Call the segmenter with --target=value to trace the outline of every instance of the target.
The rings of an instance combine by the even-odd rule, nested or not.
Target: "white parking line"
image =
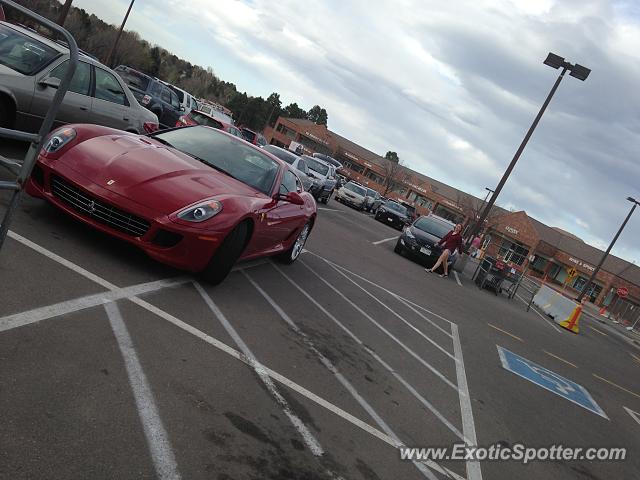
[[[452,324],[453,322],[438,314],[401,296],[370,280],[350,270],[315,253],[308,250],[304,250],[303,253],[307,253],[318,258],[335,267],[371,285],[372,285],[389,294],[395,298],[422,310],[442,320],[448,324]],[[451,333],[448,332],[428,318],[423,316],[423,318],[446,335],[452,337]]]
[[[323,207],[317,207],[318,210],[333,212],[346,213],[342,210],[329,208]]]
[[[408,326],[415,332],[433,345],[446,355],[455,361],[457,361],[456,357],[450,353],[439,344],[429,337],[394,310],[356,282],[339,269],[333,266],[331,266],[334,270],[360,289],[368,295],[368,296],[381,305]]]
[[[396,449],[400,447],[395,440],[383,432],[347,412],[280,374],[261,364],[260,365],[271,378],[338,416]],[[159,308],[137,297],[130,297],[130,301],[165,320],[177,327],[249,366],[248,360],[245,355],[222,342],[210,336]],[[119,288],[76,264],[65,259],[15,233],[10,231],[9,236],[62,265],[99,284],[115,290]],[[446,468],[430,462],[426,462],[430,467],[440,473],[456,480],[466,480],[465,478]],[[433,412],[438,411],[424,398],[422,403]],[[393,371],[391,373],[403,383],[403,378]],[[367,349],[369,353],[375,355],[371,350]]]
[[[129,333],[116,303],[106,303],[105,308],[110,324],[123,358],[130,385],[132,389],[139,416],[158,478],[162,480],[179,480],[181,477],[178,471],[174,454],[166,431],[162,423],[151,388],[139,360]]]
[[[320,352],[306,333],[304,333],[286,313],[253,279],[248,273],[242,272],[253,286],[272,307],[279,315],[284,322],[288,324],[293,331],[300,336],[307,347],[318,359],[336,378],[351,395],[373,419],[384,432],[396,441],[398,445],[405,445],[398,437],[395,433],[373,408],[359,393],[356,389],[338,370],[329,359]],[[429,470],[421,462],[413,461],[417,469],[426,477],[432,480],[437,480]]]
[[[458,272],[454,270],[453,273],[456,281],[458,285],[458,286],[462,287],[462,284],[459,277]]]
[[[308,428],[291,409],[288,403],[278,390],[271,379],[258,361],[253,353],[242,339],[223,313],[199,283],[194,282],[195,287],[209,308],[224,328],[247,358],[249,365],[252,367],[271,395],[281,407],[283,412],[301,436],[309,449],[316,456],[322,456],[324,451],[320,444]]]
[[[343,299],[364,317],[390,338],[404,350],[426,368],[447,385],[457,392],[459,391],[457,386],[447,378],[438,370],[420,356],[414,351],[403,343],[395,336],[356,304],[348,298],[339,290],[317,273],[302,260],[299,260],[309,271],[332,290]]]
[[[475,424],[472,411],[471,398],[469,392],[460,339],[457,325],[452,324],[453,339],[455,355],[459,360],[456,364],[456,370],[457,380],[460,391],[459,399],[462,417],[463,429],[464,436],[470,441],[472,446],[477,446],[477,438],[475,428]],[[467,480],[482,480],[481,468],[479,461],[466,461],[467,476]]]
[[[378,355],[375,352],[365,345],[363,341],[341,322],[305,290],[290,278],[284,271],[274,264],[274,268],[279,271],[284,278],[290,283],[323,313],[337,325],[390,373],[404,386],[408,389],[413,396],[430,411],[448,428],[461,440],[466,441],[462,433],[450,422],[427,400],[412,386]]]
[[[640,425],[640,413],[634,411],[624,406],[623,405],[624,410]]]
[[[27,311],[6,316],[0,318],[0,332],[31,324],[36,322],[104,304],[116,300],[135,296],[156,291],[162,289],[177,286],[191,281],[188,277],[179,277],[174,279],[168,279],[141,284],[123,288],[118,288],[109,291],[61,302],[55,304],[37,308]]]
[[[395,236],[393,237],[392,237],[384,239],[378,241],[372,242],[373,245],[377,245],[393,240],[395,240],[399,237]]]

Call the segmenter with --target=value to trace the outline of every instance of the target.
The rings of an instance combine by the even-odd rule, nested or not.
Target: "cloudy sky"
[[[482,198],[485,187],[495,187],[559,72],[542,64],[549,50],[593,70],[586,83],[567,75],[502,193],[498,204],[526,212],[550,225],[567,229],[595,246],[605,249],[631,206],[626,196],[640,197],[640,3],[636,0],[448,0],[330,0],[306,2],[295,0],[136,0],[127,27],[193,63],[212,67],[220,78],[235,83],[242,92],[264,96],[276,90],[286,104],[294,101],[306,109],[318,103],[329,111],[329,128],[378,153],[394,150],[412,168]],[[640,211],[636,212],[613,253],[640,263]],[[110,0],[108,11],[103,0],[74,0],[74,4],[119,25],[129,0]]]

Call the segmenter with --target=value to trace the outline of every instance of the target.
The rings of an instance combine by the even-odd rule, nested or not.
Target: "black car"
[[[139,103],[154,113],[158,118],[161,129],[175,127],[180,117],[185,111],[181,104],[177,94],[173,89],[156,78],[151,77],[143,73],[124,65],[120,65],[114,69],[127,85]]]
[[[378,208],[374,218],[377,220],[392,226],[397,229],[402,230],[403,227],[411,221],[408,213],[406,207],[394,201],[388,200]]]
[[[455,224],[435,215],[421,216],[405,229],[395,245],[394,252],[401,254],[406,254],[418,260],[425,265],[429,266],[434,264],[442,252],[442,247],[437,245],[440,240],[443,237],[454,228]]]

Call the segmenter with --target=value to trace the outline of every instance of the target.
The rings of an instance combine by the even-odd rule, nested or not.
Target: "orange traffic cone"
[[[559,323],[560,326],[574,333],[579,334],[579,328],[578,324],[582,311],[582,304],[578,304],[571,314],[567,319]]]

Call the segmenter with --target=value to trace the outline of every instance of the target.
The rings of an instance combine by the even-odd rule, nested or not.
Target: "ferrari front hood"
[[[134,135],[111,135],[92,138],[78,144],[59,159],[89,181],[159,213],[168,215],[203,199],[215,197],[238,196],[256,196],[257,192],[245,184],[230,177],[177,150],[163,146],[145,137]]]

